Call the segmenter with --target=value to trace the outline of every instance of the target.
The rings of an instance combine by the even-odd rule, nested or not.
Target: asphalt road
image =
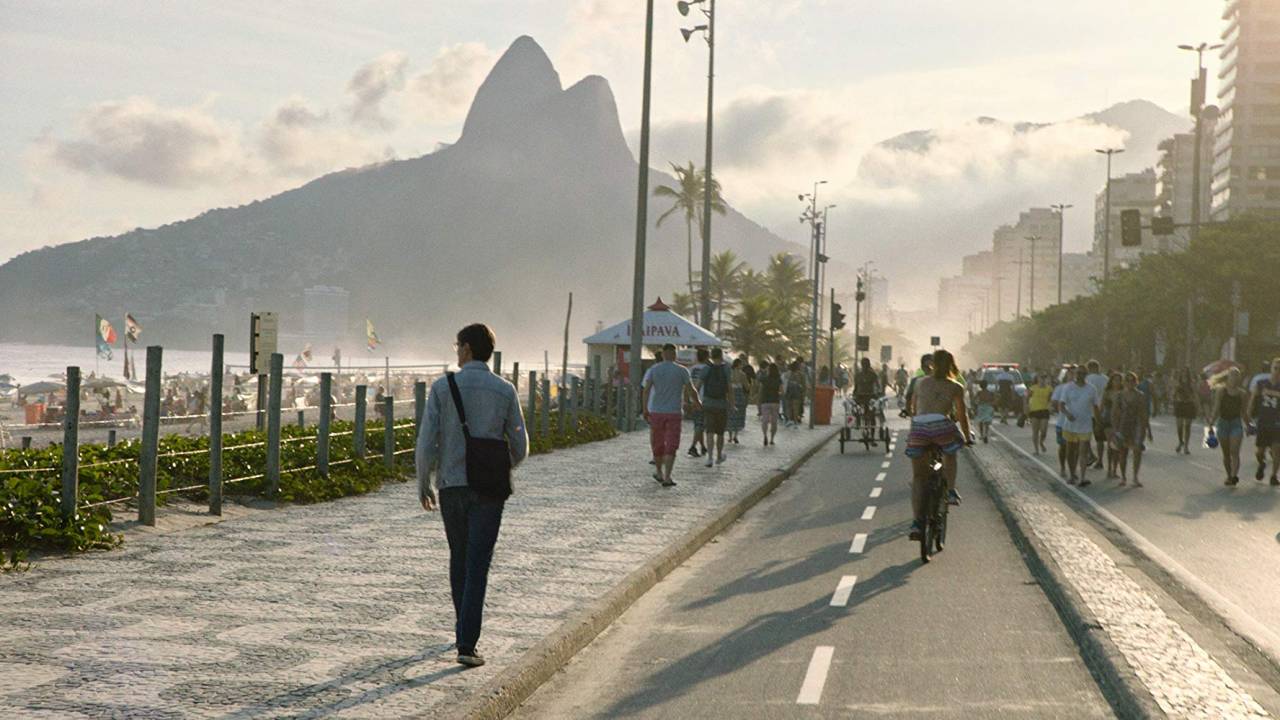
[[[1204,448],[1199,442],[1204,428],[1198,423],[1193,429],[1192,455],[1175,455],[1176,435],[1173,418],[1165,416],[1153,420],[1154,441],[1148,441],[1141,474],[1144,488],[1118,487],[1118,481],[1105,480],[1104,470],[1090,470],[1089,479],[1094,483],[1082,491],[1264,627],[1280,632],[1280,489],[1254,480],[1254,438],[1244,439],[1239,486],[1225,487],[1221,451]],[[1025,451],[1031,452],[1030,429],[996,423],[992,427]],[[1052,456],[1040,458],[1056,472],[1058,466],[1052,428],[1048,440]]]
[[[910,465],[899,449],[893,458],[850,447],[842,457],[831,442],[792,479],[650,591],[514,714],[518,718],[710,717],[717,718],[846,717],[1111,717],[1111,712],[1048,601],[1020,558],[998,513],[970,468],[963,466],[959,487],[967,500],[952,516],[948,549],[927,566],[920,564],[917,544],[908,542]]]

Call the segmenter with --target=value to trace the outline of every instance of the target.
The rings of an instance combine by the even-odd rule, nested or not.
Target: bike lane
[[[1050,604],[1019,555],[1001,517],[967,461],[962,462],[959,486],[966,502],[951,514],[948,548],[927,565],[920,563],[918,545],[908,541],[910,464],[899,449],[892,455],[850,446],[843,457],[833,442],[741,521],[654,588],[517,711],[514,717],[847,717],[873,714],[900,717],[1109,717],[1113,714]]]

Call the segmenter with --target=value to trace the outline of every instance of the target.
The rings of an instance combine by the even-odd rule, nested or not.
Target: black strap
[[[454,378],[454,373],[448,372],[446,376],[460,421],[463,429],[464,437],[469,441],[471,437],[460,392],[458,387]]]

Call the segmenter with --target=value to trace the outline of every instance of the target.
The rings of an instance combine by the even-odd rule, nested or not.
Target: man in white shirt
[[[1092,484],[1086,479],[1087,462],[1083,462],[1082,452],[1084,447],[1088,447],[1094,429],[1094,416],[1099,400],[1095,389],[1086,382],[1087,373],[1085,368],[1077,368],[1075,382],[1061,389],[1060,398],[1057,404],[1059,410],[1065,417],[1063,428],[1063,434],[1067,444],[1067,464],[1070,470],[1069,483],[1073,485],[1078,482],[1081,488]],[[1077,465],[1080,471],[1077,477]]]
[[[1089,360],[1087,364],[1088,374],[1085,382],[1094,389],[1096,394],[1096,404],[1100,412],[1102,403],[1109,380],[1107,376],[1101,372],[1100,363],[1096,360]],[[1086,446],[1086,450],[1097,461],[1094,465],[1095,469],[1101,469],[1103,465],[1103,460],[1107,439],[1100,424],[1096,424],[1094,428],[1094,439],[1097,445],[1097,452],[1095,457],[1090,447]]]
[[[1050,399],[1050,405],[1057,413],[1055,428],[1056,437],[1058,448],[1058,456],[1060,467],[1060,474],[1063,478],[1067,477],[1066,463],[1067,459],[1067,446],[1063,432],[1066,417],[1065,413],[1058,410],[1064,389],[1073,383],[1073,377],[1076,367],[1072,366],[1064,376],[1062,382],[1056,385]]]

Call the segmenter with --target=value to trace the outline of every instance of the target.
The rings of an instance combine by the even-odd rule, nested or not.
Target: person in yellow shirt
[[[1036,372],[1036,382],[1026,391],[1026,410],[1031,422],[1033,443],[1036,454],[1047,453],[1045,441],[1049,424],[1051,397],[1054,389],[1048,373],[1044,371]]]

